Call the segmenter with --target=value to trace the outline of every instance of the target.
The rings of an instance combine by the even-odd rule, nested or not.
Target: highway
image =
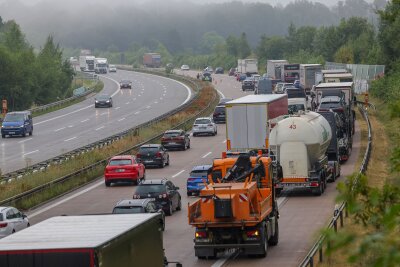
[[[306,254],[321,227],[325,226],[333,214],[336,183],[328,184],[328,188],[322,196],[316,197],[304,192],[286,192],[277,200],[280,207],[280,241],[276,247],[270,247],[267,258],[248,258],[235,253],[220,255],[220,259],[198,260],[194,255],[193,243],[194,231],[187,223],[187,203],[197,198],[186,196],[186,179],[193,165],[209,164],[214,157],[220,157],[221,152],[225,150],[225,125],[221,123],[218,127],[218,135],[213,137],[191,137],[191,149],[184,151],[176,151],[170,152],[171,165],[163,169],[147,169],[147,179],[166,177],[172,180],[180,189],[183,204],[182,211],[178,211],[166,218],[166,229],[164,233],[164,243],[167,259],[175,261],[179,261],[185,266],[244,266],[248,265],[257,266],[296,266]],[[50,217],[63,214],[71,215],[80,214],[109,213],[118,200],[125,198],[132,198],[134,186],[114,186],[109,188],[105,188],[103,179],[100,179],[84,187],[27,213],[31,223],[36,223]],[[224,75],[215,75],[217,83],[215,85],[226,97],[235,98],[248,94],[241,91],[240,84],[231,77]],[[357,126],[356,129],[351,158],[342,168],[342,175],[339,180],[343,180],[344,176],[354,172],[354,165],[359,153],[359,146],[360,134]],[[191,76],[196,73],[190,72]]]
[[[158,76],[119,70],[118,72],[99,76],[104,83],[104,88],[102,92],[113,96],[113,108],[94,108],[94,95],[81,102],[63,109],[34,118],[34,129],[33,136],[8,138],[0,140],[0,168],[4,174],[62,154],[130,128],[134,126],[150,120],[167,112],[188,101],[192,94],[189,88],[183,84],[173,80]],[[119,81],[123,79],[130,79],[133,83],[133,89],[119,89]]]

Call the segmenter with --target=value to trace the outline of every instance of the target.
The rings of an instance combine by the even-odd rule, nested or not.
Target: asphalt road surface
[[[171,165],[162,169],[147,169],[147,179],[166,177],[172,180],[180,189],[182,200],[182,210],[176,212],[171,216],[166,217],[166,229],[164,233],[164,244],[167,258],[172,261],[179,261],[185,266],[286,266],[297,266],[306,254],[321,228],[325,226],[333,214],[336,183],[330,183],[322,196],[316,197],[306,192],[285,192],[278,200],[281,215],[279,220],[280,236],[279,244],[275,247],[271,247],[266,258],[249,258],[233,252],[220,255],[218,259],[210,260],[198,260],[194,255],[193,243],[194,229],[187,224],[187,203],[194,201],[197,197],[186,197],[186,180],[191,169],[194,165],[210,164],[214,157],[220,157],[222,151],[226,150],[225,135],[225,125],[221,124],[218,128],[218,136],[191,137],[191,148],[186,151],[176,151],[170,152]],[[82,214],[105,213],[111,212],[113,207],[122,198],[132,198],[134,186],[113,186],[109,188],[105,187],[103,179],[100,179],[78,190],[28,213],[31,223],[36,223],[53,216],[64,214],[71,215]],[[215,75],[214,85],[226,97],[235,98],[248,94],[241,91],[240,83],[236,82],[233,77],[228,77],[224,75]],[[354,172],[354,165],[359,153],[359,144],[360,134],[357,126],[354,138],[353,151],[349,161],[342,168],[342,175],[339,180],[343,180],[344,176]],[[195,75],[195,72],[186,72],[187,75]]]
[[[120,132],[150,120],[167,112],[179,106],[191,98],[191,90],[183,84],[173,80],[158,76],[119,70],[118,72],[104,75],[100,78],[104,83],[104,88],[102,92],[113,96],[113,108],[94,108],[94,96],[72,106],[34,118],[34,129],[33,136],[25,137],[13,137],[0,140],[0,169],[4,174],[59,155]],[[133,81],[132,89],[119,89],[119,82],[122,78]]]

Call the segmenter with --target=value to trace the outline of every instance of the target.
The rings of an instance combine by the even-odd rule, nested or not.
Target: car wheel
[[[160,168],[164,168],[165,166],[164,161],[161,162],[163,163],[159,164],[159,166]]]
[[[169,166],[170,165],[170,161],[169,156],[168,156],[166,164],[166,166]]]
[[[189,140],[187,148],[190,149],[190,142]]]
[[[111,182],[107,181],[105,181],[105,186],[108,187],[111,185]]]
[[[4,134],[1,135],[3,139],[4,138],[7,136]]]
[[[197,137],[197,134],[195,133],[193,133],[193,137]]]
[[[30,227],[30,223],[29,224],[28,222],[27,227]]]
[[[146,179],[146,172],[144,172],[142,177],[141,181],[145,181]]]
[[[171,216],[173,212],[172,204],[170,201],[167,212],[166,213],[167,216]]]
[[[183,146],[182,145],[182,149],[184,152],[187,148],[187,146],[185,142]]]
[[[187,196],[192,196],[192,193],[191,192],[187,192]]]
[[[180,211],[182,207],[181,204],[181,198],[179,198],[178,206],[177,206],[176,210],[179,211]]]
[[[33,131],[32,129],[29,133],[29,136],[32,136],[33,135]]]

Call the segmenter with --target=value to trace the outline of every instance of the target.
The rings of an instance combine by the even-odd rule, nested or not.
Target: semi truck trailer
[[[257,74],[258,72],[258,63],[257,59],[238,59],[238,68],[237,66],[238,72],[246,74]]]
[[[153,68],[157,68],[161,67],[161,55],[158,53],[145,53],[143,57],[143,65],[146,67]]]

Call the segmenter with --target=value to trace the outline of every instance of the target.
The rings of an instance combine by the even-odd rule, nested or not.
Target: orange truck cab
[[[200,192],[200,199],[189,205],[188,212],[189,224],[195,227],[194,247],[196,256],[200,258],[216,257],[218,252],[233,248],[240,249],[244,254],[266,256],[268,245],[277,245],[279,236],[278,223],[279,214],[274,191],[276,180],[273,173],[273,164],[270,158],[261,156],[255,157],[241,155],[237,158],[214,159],[212,171],[209,176],[209,182]]]

